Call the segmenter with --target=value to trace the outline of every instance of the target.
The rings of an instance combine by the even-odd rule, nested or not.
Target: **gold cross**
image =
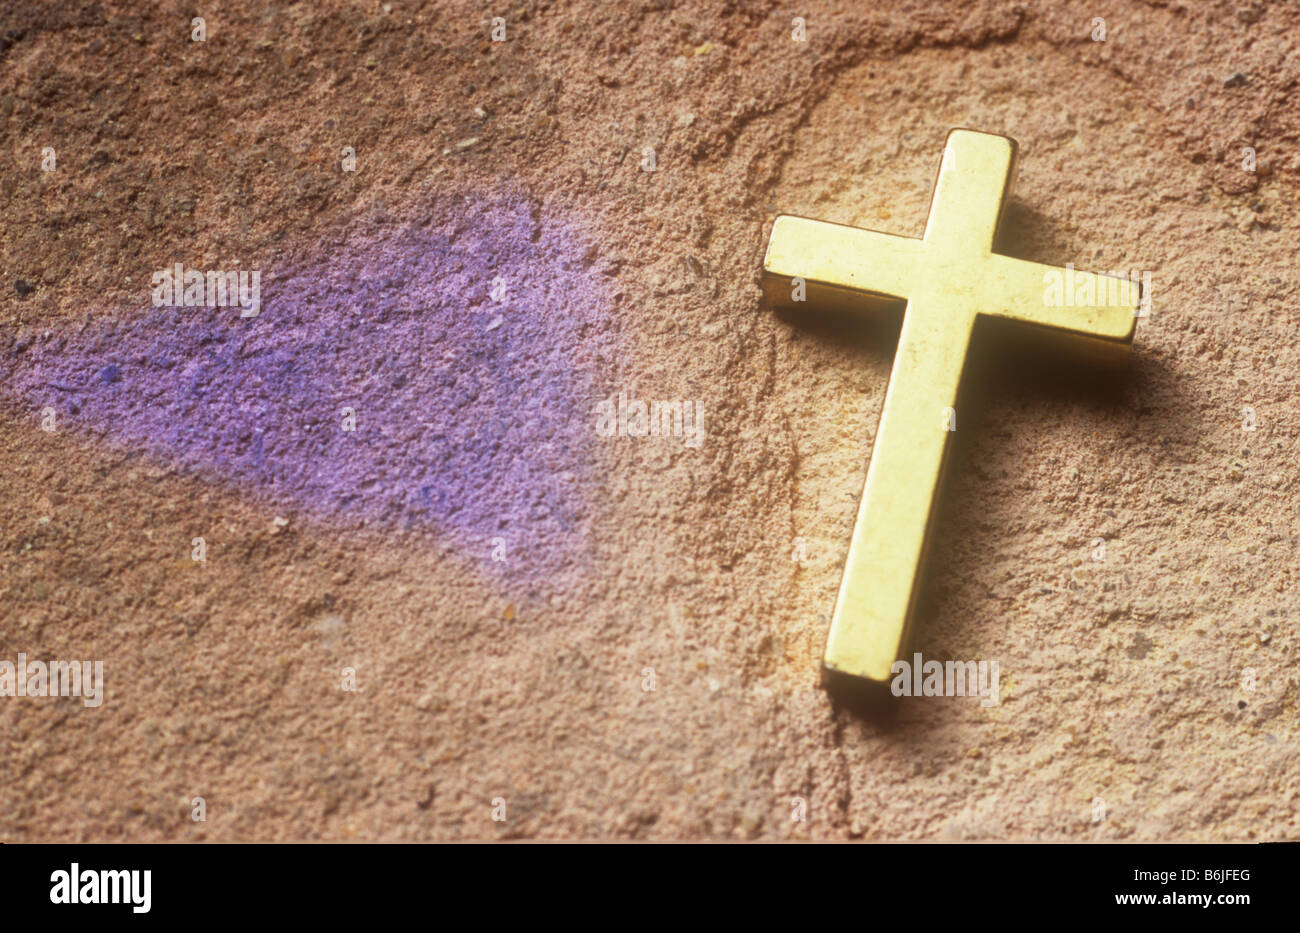
[[[824,307],[858,309],[905,298],[903,323],[832,620],[824,660],[826,671],[883,683],[905,647],[955,419],[957,394],[976,319],[982,315],[1023,322],[1067,337],[1072,344],[1108,358],[1126,358],[1133,339],[1138,308],[1138,286],[1128,280],[1061,269],[993,253],[994,238],[1014,168],[1016,143],[1007,137],[957,129],[948,135],[923,238],[916,239],[782,214],[774,222],[764,263],[763,289],[769,305],[797,308],[802,300]]]

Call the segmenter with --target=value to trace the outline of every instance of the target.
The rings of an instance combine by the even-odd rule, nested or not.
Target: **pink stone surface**
[[[212,10],[206,43],[189,42],[191,12],[173,3],[33,4],[5,15],[0,114],[14,167],[0,175],[0,657],[101,658],[105,701],[0,697],[0,841],[590,838],[1269,839],[1300,837],[1296,702],[1297,430],[1298,11],[1265,3],[1029,4],[808,4],[806,43],[792,41],[791,10],[767,4],[520,4],[506,11],[507,41],[495,43],[481,4],[328,2],[273,9],[239,1]],[[1001,700],[905,698],[888,717],[843,708],[819,687],[818,663],[892,358],[890,327],[767,310],[756,286],[768,227],[778,211],[919,235],[946,131],[955,125],[1009,134],[1022,148],[1003,249],[1021,257],[1086,269],[1151,271],[1153,302],[1126,372],[1061,367],[1016,344],[972,372],[913,648],[932,658],[999,660]],[[259,269],[269,278],[257,343],[357,389],[386,432],[364,461],[398,492],[427,472],[457,492],[421,518],[316,507],[310,457],[285,449],[269,475],[222,458],[241,441],[184,405],[153,409],[112,396],[133,377],[97,369],[95,335],[200,360],[201,320],[229,330],[220,310],[166,318],[150,304],[149,275],[178,261],[198,269]],[[705,439],[599,437],[594,404],[621,391],[640,399],[701,401]],[[446,375],[479,381],[485,431],[455,421],[459,460],[432,447]],[[41,372],[87,379],[77,414],[57,388],[58,431],[41,431]],[[291,380],[267,379],[261,397],[276,418],[318,404]],[[485,295],[496,275],[519,280],[497,323]],[[408,368],[420,400],[393,404],[389,365]],[[403,267],[390,302],[378,266]],[[204,566],[189,560],[195,535],[209,543]],[[341,171],[342,148],[355,148],[357,172]],[[346,345],[330,360],[322,332]]]

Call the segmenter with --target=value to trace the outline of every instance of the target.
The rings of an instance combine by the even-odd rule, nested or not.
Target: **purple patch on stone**
[[[508,576],[551,575],[583,561],[595,467],[594,386],[610,359],[609,299],[596,248],[567,217],[546,217],[524,197],[499,195],[438,202],[410,221],[374,220],[357,224],[334,247],[316,246],[308,258],[281,269],[262,268],[260,314],[241,319],[240,308],[159,308],[95,321],[0,350],[0,395],[27,414],[55,407],[59,425],[119,448],[136,449],[277,507],[300,507],[316,519],[350,528],[427,529]],[[504,539],[506,561],[491,560],[494,538]],[[355,415],[355,431],[344,431],[347,408]]]

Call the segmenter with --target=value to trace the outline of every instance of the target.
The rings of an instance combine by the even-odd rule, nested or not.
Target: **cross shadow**
[[[830,310],[775,308],[768,309],[779,321],[802,334],[831,345],[846,346],[887,360],[892,359],[900,334],[905,301],[864,303],[861,312]]]
[[[1080,358],[1065,344],[1046,339],[1041,329],[984,317],[978,323],[958,395],[957,412],[975,412],[960,425],[950,451],[950,475],[937,501],[933,539],[940,543],[959,531],[948,492],[952,486],[952,474],[970,460],[981,435],[979,413],[1006,407],[1006,399],[1034,398],[1047,407],[1078,406],[1104,437],[1122,434],[1133,418],[1141,419],[1143,436],[1167,435],[1192,444],[1205,433],[1205,424],[1197,416],[1198,406],[1183,398],[1177,372],[1159,358],[1142,353],[1142,323],[1127,367],[1106,367]],[[815,340],[856,349],[892,362],[901,326],[904,301],[867,312],[771,309],[777,319]],[[913,735],[900,717],[905,703],[892,695],[888,686],[824,671],[823,680],[837,714],[840,709],[875,726],[878,731],[905,740]],[[920,650],[936,620],[945,617],[955,599],[933,575],[937,542],[924,568],[908,649]],[[1022,225],[1033,218],[1031,210],[1010,211],[1010,226],[998,237],[999,252],[1027,259]],[[958,553],[944,553],[954,577],[978,576],[978,569]],[[1040,250],[1034,260],[1058,264],[1064,250]],[[1145,401],[1158,396],[1163,402],[1158,408]]]
[[[1070,260],[1060,258],[1069,256],[1078,249],[1063,235],[1064,227],[1059,218],[1041,212],[1011,196],[1007,201],[999,223],[994,245],[994,252],[1060,267]],[[1077,267],[1088,269],[1087,263],[1075,259]]]

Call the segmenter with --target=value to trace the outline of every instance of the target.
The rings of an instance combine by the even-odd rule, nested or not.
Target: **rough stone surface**
[[[773,3],[521,3],[505,8],[506,42],[492,42],[490,12],[473,3],[219,3],[206,15],[207,41],[190,42],[192,8],[178,2],[49,2],[0,12],[0,115],[10,166],[0,177],[0,658],[103,659],[108,693],[97,710],[70,699],[0,698],[0,841],[555,838],[1263,839],[1300,837],[1296,699],[1297,449],[1296,185],[1300,174],[1300,10],[1257,2],[869,4],[807,3],[807,43],[793,41],[790,8]],[[818,686],[818,661],[891,360],[890,327],[769,311],[756,285],[768,225],[780,211],[918,235],[947,129],[1002,131],[1021,142],[1021,167],[1001,248],[1017,256],[1092,270],[1150,270],[1154,302],[1125,373],[1044,364],[1030,344],[973,369],[914,648],[933,658],[1000,660],[1001,704],[985,709],[973,698],[903,699],[889,716],[843,707]],[[152,307],[150,274],[180,261],[190,268],[262,270],[262,312]],[[616,394],[704,403],[705,440],[599,437],[594,405]],[[339,429],[340,407],[357,410],[358,432]],[[192,798],[206,799],[207,822],[191,821]]]

